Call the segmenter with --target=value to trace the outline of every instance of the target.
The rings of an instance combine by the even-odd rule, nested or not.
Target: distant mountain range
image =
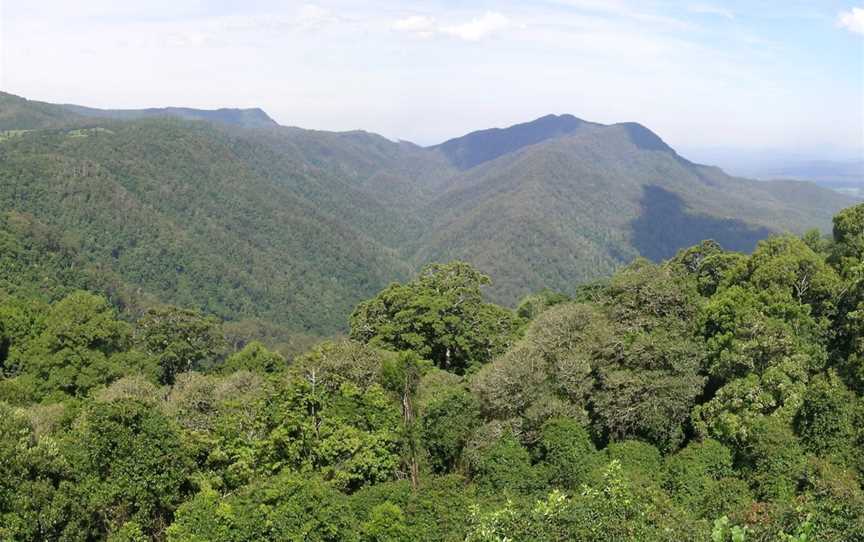
[[[149,118],[170,116],[190,120],[201,120],[248,128],[275,126],[278,124],[262,110],[258,108],[242,109],[222,108],[214,110],[206,110],[178,107],[154,108],[143,109],[105,110],[67,104],[63,106],[66,110],[78,115],[96,118],[110,118],[120,120],[133,120]]]
[[[810,153],[772,150],[716,149],[695,148],[687,151],[699,160],[720,166],[733,174],[761,180],[791,179],[810,181],[824,187],[859,196],[864,198],[864,151],[843,150],[829,151],[814,151]],[[812,158],[823,154],[828,158],[816,159]]]
[[[405,279],[427,262],[460,259],[471,262],[494,278],[489,297],[506,304],[543,287],[572,293],[578,284],[602,277],[639,255],[658,260],[705,238],[714,238],[729,249],[747,251],[772,232],[829,229],[831,216],[854,200],[803,181],[756,182],[729,176],[717,168],[695,164],[682,157],[646,127],[632,123],[601,125],[566,115],[552,115],[507,128],[479,131],[427,148],[361,131],[337,133],[279,126],[260,109],[187,109],[103,110],[31,101],[0,93],[0,203],[4,210],[56,234],[58,250],[106,281],[103,287],[122,303],[133,303],[135,295],[193,306],[224,317],[241,317],[275,323],[299,331],[324,334],[339,331],[352,307],[393,280]]]

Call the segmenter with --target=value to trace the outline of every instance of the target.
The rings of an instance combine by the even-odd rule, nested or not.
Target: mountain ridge
[[[510,304],[544,286],[572,294],[580,283],[602,278],[639,255],[658,260],[702,238],[722,239],[729,248],[746,251],[767,234],[816,228],[828,231],[832,214],[854,200],[805,183],[768,183],[735,178],[714,167],[695,164],[682,157],[651,130],[637,123],[597,124],[569,115],[551,115],[509,127],[474,132],[428,148],[362,131],[331,132],[267,124],[259,127],[170,114],[118,119],[115,113],[83,116],[67,108],[0,94],[0,130],[12,130],[0,138],[0,202],[8,210],[26,214],[69,237],[89,240],[80,245],[87,264],[111,272],[111,276],[160,300],[172,299],[223,317],[269,320],[302,332],[325,334],[343,329],[345,316],[356,303],[393,281],[406,278],[431,261],[466,260],[494,278],[486,293],[496,301]]]
[[[62,103],[62,107],[71,112],[85,117],[108,118],[119,120],[131,120],[166,116],[181,118],[187,120],[202,120],[247,128],[275,127],[279,125],[266,112],[259,108],[220,108],[211,110],[183,107],[171,107],[132,109],[102,109]]]

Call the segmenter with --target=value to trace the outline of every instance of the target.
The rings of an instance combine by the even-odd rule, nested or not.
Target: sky
[[[821,157],[864,157],[864,2],[860,0],[400,0],[251,0],[241,1],[155,0],[122,3],[115,0],[0,0],[0,90],[38,100],[110,108],[171,107],[261,107],[282,124],[328,130],[362,129],[428,145],[478,129],[522,122],[550,113],[570,113],[588,120],[606,123],[633,121],[645,124],[678,149],[716,148],[749,150],[776,149]]]

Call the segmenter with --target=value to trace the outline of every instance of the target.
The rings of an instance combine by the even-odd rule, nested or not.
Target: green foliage
[[[628,440],[609,444],[605,449],[607,460],[616,462],[622,470],[635,480],[652,483],[660,482],[663,472],[663,462],[659,449],[647,443],[635,440]]]
[[[108,535],[107,542],[146,542],[147,538],[140,526],[135,522],[126,522],[118,530],[113,532]]]
[[[390,503],[384,503],[372,509],[369,519],[360,526],[361,540],[371,542],[407,542],[412,540],[411,533],[405,522],[404,514],[400,508]]]
[[[538,482],[538,476],[532,467],[529,453],[512,432],[507,431],[494,440],[482,444],[470,458],[469,465],[474,478],[483,491],[492,494],[499,493],[503,491],[526,492],[534,488]]]
[[[150,535],[160,533],[171,521],[172,511],[186,498],[193,467],[191,457],[183,445],[179,429],[153,407],[131,400],[118,400],[92,405],[81,418],[74,437],[69,443],[72,460],[76,466],[73,494],[85,509],[100,512],[88,527],[95,533],[120,527],[131,519]]]
[[[434,264],[423,269],[418,278],[408,284],[392,284],[373,299],[359,305],[351,317],[351,336],[356,340],[396,350],[413,350],[422,357],[433,361],[438,367],[461,374],[488,361],[507,347],[515,336],[519,321],[509,310],[484,302],[480,288],[491,280],[464,262],[455,262],[446,265]]]
[[[574,420],[566,418],[555,418],[549,420],[543,425],[539,441],[535,446],[534,453],[539,464],[546,470],[549,481],[555,486],[567,489],[575,489],[588,481],[588,477],[598,458],[596,449],[587,430],[580,425]]]
[[[598,487],[584,486],[580,494],[570,497],[557,490],[528,508],[518,508],[510,501],[502,508],[484,514],[475,509],[466,542],[503,542],[509,540],[528,540],[547,542],[568,540],[588,542],[614,540],[639,540],[650,541],[674,539],[663,534],[664,530],[649,517],[650,503],[638,499],[633,493],[622,473],[620,465],[613,461],[604,471],[602,484]]]
[[[276,352],[270,351],[261,343],[257,341],[251,341],[244,346],[243,349],[229,356],[222,367],[223,371],[228,373],[245,370],[263,373],[269,373],[278,372],[286,368],[287,364],[283,356]]]
[[[481,424],[479,401],[465,389],[457,387],[442,392],[432,399],[422,410],[420,437],[429,456],[430,466],[434,472],[441,473],[453,471],[459,464],[463,450],[474,431]]]
[[[829,321],[836,311],[835,299],[840,285],[839,278],[821,257],[801,241],[788,237],[773,238],[761,243],[750,258],[742,262],[726,282],[735,285],[721,290],[709,300],[701,314],[703,333],[707,340],[707,370],[716,384],[725,385],[708,404],[698,407],[694,412],[694,422],[700,432],[725,441],[746,441],[752,425],[762,415],[774,415],[789,421],[800,405],[804,389],[811,374],[822,369],[827,361],[826,337],[830,328]]]
[[[732,450],[718,442],[711,439],[692,443],[675,454],[666,458],[666,465],[663,486],[677,501],[700,517],[708,519],[715,517],[719,514],[730,514],[742,510],[752,498],[746,483],[735,476]]]
[[[787,423],[775,417],[762,417],[755,423],[748,447],[740,451],[741,458],[747,470],[747,474],[757,496],[765,500],[774,499],[780,500],[791,498],[804,471],[805,459],[798,440]]]
[[[835,264],[843,271],[856,260],[860,261],[864,255],[864,204],[857,205],[838,212],[833,219],[833,235],[835,252],[833,256]]]
[[[675,449],[683,441],[691,409],[706,380],[699,373],[704,347],[694,330],[694,314],[698,305],[694,282],[667,269],[642,261],[624,270],[605,288],[595,294],[595,304],[564,304],[548,309],[530,324],[523,339],[496,361],[479,371],[472,380],[472,389],[481,397],[485,412],[496,417],[539,417],[537,428],[549,417],[564,415],[592,422],[593,433],[601,440],[645,439],[667,450]]]
[[[241,492],[222,498],[214,491],[206,488],[179,508],[176,519],[168,531],[168,540],[174,542],[203,542],[273,540],[303,540],[311,542],[337,542],[357,540],[356,529],[351,517],[345,514],[345,497],[316,478],[287,473],[267,479],[263,482],[248,486]]]
[[[824,347],[818,342],[820,329],[809,313],[809,306],[800,304],[784,293],[768,290],[754,291],[735,286],[713,296],[702,312],[703,333],[707,336],[708,361],[707,371],[722,383],[749,374],[761,374],[772,367],[791,362],[805,371],[817,370],[823,366],[826,355]]]
[[[860,395],[864,390],[864,276],[864,204],[841,211],[834,219],[834,242],[831,262],[844,280],[844,289],[840,298],[840,311],[836,323],[837,336],[835,345],[836,355],[845,361],[839,368],[845,378]]]
[[[520,301],[516,310],[516,314],[525,321],[532,320],[538,316],[547,309],[566,302],[570,301],[570,298],[564,294],[547,290],[527,296]]]
[[[96,386],[103,385],[120,376],[126,369],[119,364],[117,355],[128,348],[131,340],[131,329],[129,325],[118,320],[113,309],[104,298],[83,292],[76,292],[53,305],[45,317],[40,334],[32,340],[20,354],[20,372],[35,378],[38,398],[54,392],[60,392],[75,396],[83,395]]]
[[[592,397],[596,431],[612,440],[635,438],[647,440],[665,451],[675,450],[683,441],[690,411],[704,384],[704,378],[698,374],[704,354],[704,345],[693,334],[693,323],[699,302],[693,280],[679,278],[670,270],[640,260],[614,277],[607,294],[608,315],[614,331],[608,343],[602,345],[597,353],[598,386]]]
[[[835,374],[815,378],[809,385],[795,419],[796,430],[803,444],[808,451],[821,456],[831,456],[842,462],[849,463],[856,454],[856,438],[860,431],[859,425],[861,412],[860,399],[850,392]]]
[[[824,257],[816,253],[803,241],[791,235],[773,237],[761,242],[746,263],[732,278],[733,282],[745,281],[758,290],[776,290],[788,292],[795,301],[809,305],[815,318],[826,318],[834,315],[836,309],[835,300],[840,288],[840,280],[836,273],[825,261]]]
[[[139,335],[138,340],[147,353],[156,357],[161,368],[160,381],[165,384],[172,384],[179,373],[215,366],[223,354],[225,347],[224,339],[219,332],[219,322],[214,318],[205,316],[195,311],[173,307],[150,309],[138,322]]]
[[[376,383],[381,383],[381,371],[386,355],[382,352],[364,344],[349,340],[324,342],[294,361],[290,371],[299,376],[315,388],[322,387],[332,391],[337,390],[344,384],[349,383],[364,389]]]
[[[864,532],[864,439],[857,323],[861,289],[854,213],[840,221],[842,231],[833,244],[782,237],[762,243],[753,256],[732,255],[707,241],[660,265],[639,260],[606,282],[583,289],[575,301],[531,301],[530,323],[481,300],[483,276],[464,264],[433,267],[413,283],[392,286],[354,315],[365,322],[379,308],[381,335],[325,341],[289,362],[252,338],[262,328],[268,341],[280,335],[264,325],[243,323],[231,330],[230,356],[220,322],[195,311],[170,307],[149,310],[132,325],[104,297],[62,288],[0,296],[0,476],[0,540],[218,541],[287,540],[404,541],[506,540],[557,541],[857,541]],[[507,316],[494,325],[483,319],[494,313]],[[75,140],[104,136],[88,132]]]
[[[731,525],[728,516],[723,516],[715,520],[711,534],[711,538],[712,542],[746,542],[747,538],[747,528],[736,525]]]

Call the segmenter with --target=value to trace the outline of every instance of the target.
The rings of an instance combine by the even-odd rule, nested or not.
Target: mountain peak
[[[655,133],[643,125],[635,122],[625,122],[612,125],[614,127],[619,127],[624,129],[632,142],[635,146],[643,150],[676,152]]]
[[[587,125],[593,124],[568,114],[558,115],[550,114],[529,122],[517,124],[506,128],[495,128],[472,132],[464,136],[452,139],[430,148],[440,150],[457,168],[465,170],[528,146],[556,137],[572,133]]]

